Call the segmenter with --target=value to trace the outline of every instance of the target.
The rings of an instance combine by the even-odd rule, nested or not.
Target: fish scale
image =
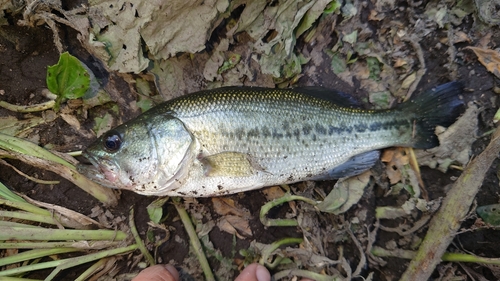
[[[337,91],[315,88],[293,89],[277,89],[234,87],[202,91],[166,102],[105,134],[83,153],[94,165],[78,166],[82,172],[105,186],[132,190],[141,194],[181,196],[215,196],[249,190],[271,185],[281,184],[313,179],[329,179],[353,175],[371,167],[378,158],[378,149],[390,146],[410,146],[420,148],[434,147],[438,142],[433,130],[436,125],[449,125],[456,119],[463,104],[459,97],[463,87],[458,83],[452,82],[427,91],[416,98],[389,110],[365,110],[349,106],[353,103]],[[111,150],[106,145],[116,147],[115,140],[119,140],[119,149]],[[138,155],[148,161],[137,162]]]

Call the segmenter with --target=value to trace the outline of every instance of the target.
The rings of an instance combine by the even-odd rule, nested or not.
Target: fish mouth
[[[116,188],[116,184],[117,176],[116,172],[108,168],[110,165],[110,160],[102,159],[83,151],[81,155],[91,163],[81,163],[77,164],[77,171],[92,180],[104,186],[111,188]]]

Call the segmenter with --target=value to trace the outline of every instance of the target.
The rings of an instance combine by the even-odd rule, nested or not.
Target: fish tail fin
[[[424,92],[418,96],[400,105],[398,109],[404,114],[413,113],[413,129],[412,142],[410,146],[420,149],[426,149],[438,146],[440,141],[435,133],[435,129],[437,125],[447,127],[454,123],[458,117],[463,111],[464,107],[464,103],[460,96],[463,90],[463,85],[459,82],[451,82],[437,86]]]

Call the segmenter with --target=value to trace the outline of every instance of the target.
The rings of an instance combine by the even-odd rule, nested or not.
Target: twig
[[[347,226],[347,231],[351,238],[354,243],[358,249],[360,253],[360,260],[355,271],[352,274],[353,277],[359,277],[362,270],[365,267],[366,263],[367,260],[361,244],[354,234],[350,228],[350,224],[348,228]]]
[[[415,280],[428,280],[434,269],[440,261],[446,249],[453,239],[460,226],[462,219],[466,216],[478,190],[482,183],[486,173],[500,151],[500,129],[497,128],[490,143],[484,151],[469,164],[449,192],[440,209],[432,220],[425,238],[421,245],[417,254],[410,264],[400,280],[404,281]]]
[[[450,26],[447,31],[448,42],[448,48],[447,52],[449,56],[448,61],[449,59],[448,65],[444,65],[450,70],[450,76],[454,81],[457,77],[457,64],[455,63],[454,62],[456,58],[456,49],[454,45],[453,39],[454,35],[453,29],[450,24]]]
[[[401,226],[399,226],[395,228],[386,227],[382,225],[380,225],[380,229],[385,231],[388,232],[393,232],[397,233],[401,236],[404,236],[409,235],[420,229],[430,220],[431,216],[429,215],[425,215],[418,221],[414,224],[414,226],[407,230],[406,231],[402,230]]]
[[[14,166],[5,161],[1,159],[0,160],[0,164],[7,166],[11,168],[20,175],[34,182],[41,184],[48,184],[48,185],[53,184],[57,184],[61,181],[55,181],[43,180],[33,177],[30,176],[21,171]]]
[[[420,69],[416,72],[416,76],[415,80],[411,86],[409,88],[404,100],[405,101],[409,100],[423,76],[426,72],[426,66],[423,51],[419,43],[420,40],[415,35],[409,36],[411,37],[406,36],[402,38],[403,40],[408,42],[412,45],[416,52],[420,65]]]
[[[368,241],[367,246],[365,253],[367,254],[369,259],[373,262],[382,266],[384,266],[388,263],[381,258],[374,255],[373,256],[372,250],[374,243],[375,245],[377,233],[380,227],[380,221],[378,218],[376,222],[375,222],[373,231],[370,231],[368,226],[366,226],[367,230]]]

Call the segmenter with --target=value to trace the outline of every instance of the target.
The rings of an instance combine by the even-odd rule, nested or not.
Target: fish
[[[436,126],[449,126],[455,121],[463,110],[464,104],[461,98],[463,87],[460,82],[450,82],[428,90],[417,96],[390,109],[382,110],[363,109],[348,95],[337,91],[319,87],[280,89],[252,87],[227,87],[200,91],[164,102],[107,132],[84,150],[82,154],[91,164],[78,164],[78,171],[92,180],[106,187],[128,190],[144,195],[159,196],[204,197],[219,196],[252,190],[264,187],[310,180],[314,181],[335,179],[357,175],[371,168],[379,159],[381,149],[394,146],[413,147],[419,149],[428,149],[440,144],[435,132]]]

